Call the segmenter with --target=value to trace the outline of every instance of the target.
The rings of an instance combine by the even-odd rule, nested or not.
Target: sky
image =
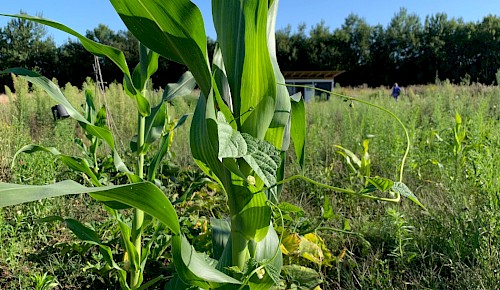
[[[386,27],[394,15],[403,7],[410,13],[418,14],[423,22],[426,16],[444,12],[451,18],[461,18],[467,22],[474,22],[481,21],[484,16],[491,14],[500,16],[500,1],[494,0],[444,0],[440,1],[434,0],[378,0],[280,0],[277,21],[277,30],[291,25],[293,32],[301,24],[305,24],[308,29],[324,20],[327,26],[332,30],[340,28],[347,16],[353,13],[365,19],[370,26],[380,24]],[[87,30],[92,30],[100,24],[105,24],[115,31],[126,29],[108,0],[0,0],[0,13],[11,14],[16,14],[23,11],[31,15],[37,15],[42,14],[43,17],[60,22],[84,35]],[[215,39],[215,31],[211,17],[211,0],[192,0],[202,11],[205,22],[206,32],[209,37]],[[67,34],[48,28],[48,35],[52,36],[57,46],[65,43],[70,38]],[[0,15],[0,27],[4,27],[11,19]]]

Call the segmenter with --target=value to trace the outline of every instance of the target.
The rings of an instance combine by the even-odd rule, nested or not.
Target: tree
[[[399,12],[392,18],[386,32],[386,42],[388,50],[390,62],[390,65],[394,71],[394,76],[399,76],[400,80],[397,82],[406,83],[418,83],[422,78],[419,67],[417,65],[418,58],[422,55],[421,46],[422,24],[421,26],[420,18],[415,14],[409,14],[405,8],[401,8]]]
[[[26,68],[35,70],[50,77],[54,75],[54,69],[56,61],[56,47],[52,38],[46,36],[47,32],[44,26],[25,20],[17,19],[13,19],[2,29],[0,29],[0,67],[5,68],[16,66],[20,66]],[[9,83],[5,77],[2,81],[2,86]]]

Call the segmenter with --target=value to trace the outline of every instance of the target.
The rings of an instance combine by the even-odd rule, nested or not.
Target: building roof
[[[337,76],[341,74],[346,71],[283,71],[282,73],[286,79],[332,79]]]

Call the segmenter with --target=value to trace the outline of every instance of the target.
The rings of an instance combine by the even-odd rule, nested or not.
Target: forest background
[[[309,29],[304,23],[295,29],[289,26],[277,32],[277,46],[278,60],[283,71],[296,70],[341,70],[346,71],[335,80],[343,86],[357,86],[365,84],[372,87],[389,86],[396,81],[401,85],[434,83],[438,79],[449,79],[451,83],[476,82],[489,85],[495,83],[497,70],[500,66],[500,39],[497,35],[500,31],[500,18],[491,14],[476,22],[466,22],[459,18],[449,18],[445,12],[427,16],[424,20],[402,7],[393,17],[387,26],[377,25],[369,25],[364,18],[354,14],[348,16],[341,27],[332,30],[322,20]],[[46,28],[23,20],[13,19],[4,27],[0,29],[0,67],[4,68],[18,66],[37,70],[43,75],[56,79],[63,85],[69,82],[75,85],[83,84],[86,77],[94,75],[93,56],[86,51],[78,41],[70,40],[58,47],[48,34]],[[137,41],[131,34],[125,31],[114,31],[104,24],[84,33],[88,38],[116,47],[124,51],[128,62],[134,65],[138,62]],[[155,87],[162,87],[170,82],[176,81],[187,68],[161,58],[158,72],[153,80]],[[108,59],[100,59],[100,65],[105,82],[122,81],[123,74]],[[0,92],[5,85],[11,85],[11,76],[2,76],[0,80]],[[213,50],[216,41],[209,38],[209,49]]]

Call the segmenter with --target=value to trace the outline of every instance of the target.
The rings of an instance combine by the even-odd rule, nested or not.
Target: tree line
[[[500,18],[491,14],[476,22],[466,22],[459,18],[449,18],[444,12],[428,16],[423,20],[415,14],[410,13],[403,7],[392,18],[387,26],[377,25],[369,25],[364,18],[352,13],[347,17],[341,27],[332,30],[323,21],[315,25],[308,31],[305,24],[300,25],[293,32],[291,26],[278,30],[276,36],[278,60],[283,71],[323,70],[342,70],[346,72],[335,79],[341,84],[354,86],[364,84],[371,86],[390,85],[395,82],[405,85],[433,83],[438,78],[458,83],[465,79],[486,84],[493,83],[500,65]],[[24,20],[12,19],[6,26],[0,29],[0,69],[19,66],[35,70],[50,78],[56,78],[60,84],[70,83],[78,86],[95,74],[94,57],[86,51],[78,41],[70,39],[58,48],[52,38],[47,36],[46,27]],[[125,53],[129,66],[133,68],[138,61],[138,41],[127,31],[114,31],[105,25],[101,25],[86,32],[85,36],[93,40],[119,48]],[[187,68],[165,59],[161,59],[158,72],[152,82],[158,87],[177,80]],[[123,75],[108,59],[99,58],[99,64],[105,82],[122,81]],[[11,81],[8,76],[1,76],[0,81],[0,90]],[[208,39],[210,56],[215,46],[215,41]]]

